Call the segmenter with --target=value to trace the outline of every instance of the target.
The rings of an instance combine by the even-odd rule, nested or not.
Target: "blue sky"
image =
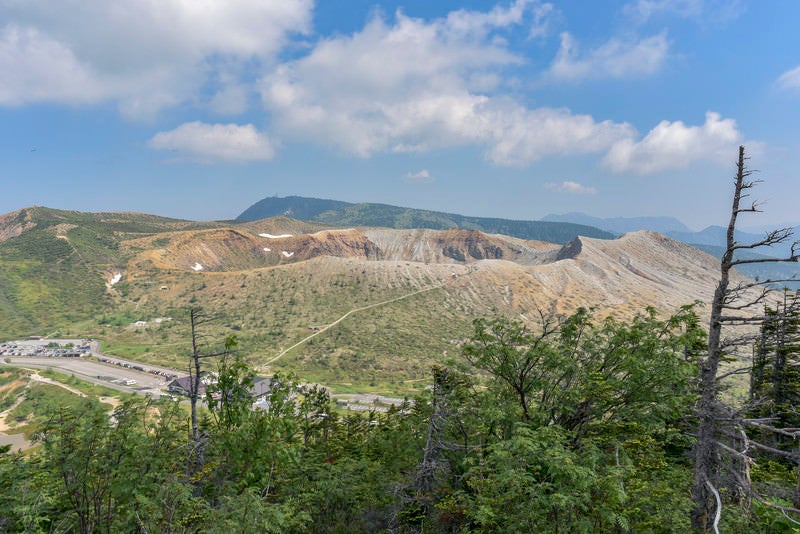
[[[481,216],[537,219],[549,213],[580,211],[601,217],[673,215],[694,228],[726,223],[737,146],[745,143],[763,182],[754,192],[766,213],[743,221],[743,225],[800,223],[800,31],[800,2],[731,0],[507,1],[365,1],[257,0],[189,2],[178,0],[0,0],[0,147],[0,214],[32,205],[87,211],[139,211],[195,220],[232,218],[264,196],[304,195],[356,202],[377,202]]]

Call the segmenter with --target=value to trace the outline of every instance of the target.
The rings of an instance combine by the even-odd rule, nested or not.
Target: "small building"
[[[180,378],[174,380],[168,384],[167,389],[170,393],[178,394],[186,396],[191,396],[191,381],[192,377],[188,376]],[[206,386],[201,379],[198,388],[198,395],[201,397],[205,396],[206,392]]]
[[[253,385],[250,389],[251,396],[255,399],[255,402],[266,401],[270,395],[272,379],[256,377],[253,381]]]

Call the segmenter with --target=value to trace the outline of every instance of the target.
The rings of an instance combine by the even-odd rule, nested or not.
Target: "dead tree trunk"
[[[734,435],[742,432],[741,426],[735,425],[731,417],[732,411],[718,399],[719,366],[723,355],[722,331],[724,323],[757,324],[760,317],[725,316],[726,310],[744,310],[761,302],[768,294],[767,288],[763,286],[759,297],[737,302],[746,289],[752,289],[759,284],[739,284],[730,288],[730,270],[740,264],[782,261],[797,261],[797,242],[793,243],[790,257],[780,259],[764,258],[752,259],[736,258],[736,251],[767,247],[788,241],[792,235],[790,227],[768,232],[762,240],[748,244],[737,244],[735,233],[738,216],[743,213],[760,211],[756,202],[742,208],[742,200],[748,197],[748,191],[757,183],[748,179],[753,173],[747,167],[744,147],[740,145],[730,219],[727,227],[726,248],[720,262],[720,277],[711,305],[707,354],[699,361],[699,390],[697,439],[694,452],[695,467],[692,491],[693,508],[691,514],[691,528],[698,533],[709,531],[711,514],[719,518],[722,504],[718,497],[718,475],[721,469],[731,467],[723,464],[723,451],[734,457],[733,461],[746,465],[750,459],[735,449],[721,444],[719,434]],[[739,483],[747,484],[747,477],[737,477]],[[740,488],[749,494],[749,488]],[[785,280],[768,280],[764,283]],[[723,423],[729,428],[721,429]]]
[[[430,419],[422,463],[418,466],[415,476],[414,485],[418,494],[429,497],[434,490],[437,480],[445,468],[445,463],[441,457],[443,445],[443,436],[449,415],[448,396],[453,387],[453,381],[447,369],[436,367],[434,371],[433,409]]]
[[[197,328],[199,324],[200,314],[199,310],[192,308],[190,314],[192,352],[189,370],[190,401],[191,407],[191,441],[196,445],[199,440],[199,432],[197,414],[197,404],[199,396],[200,372],[200,353]]]
[[[191,426],[189,440],[189,450],[187,468],[190,471],[203,463],[203,444],[198,421],[197,406],[201,399],[200,388],[201,382],[201,359],[229,354],[230,347],[226,344],[225,349],[220,351],[204,351],[201,341],[205,336],[201,331],[201,326],[215,320],[217,317],[207,314],[196,308],[192,308],[189,313],[190,317],[192,350],[189,365],[189,392],[191,411]]]
[[[707,532],[714,476],[716,465],[716,424],[718,419],[717,378],[722,352],[721,346],[722,316],[728,290],[730,273],[732,266],[735,241],[735,228],[738,215],[742,192],[745,188],[745,177],[747,173],[744,162],[744,146],[739,149],[736,180],[731,215],[727,229],[726,242],[727,246],[720,263],[720,278],[712,301],[708,340],[708,350],[706,356],[700,360],[699,377],[700,396],[698,410],[698,429],[695,450],[695,470],[692,490],[693,508],[691,515],[691,524],[694,531]]]

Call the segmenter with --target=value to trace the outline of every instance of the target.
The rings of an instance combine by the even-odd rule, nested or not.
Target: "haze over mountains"
[[[471,332],[471,321],[478,317],[506,316],[535,325],[539,313],[569,313],[580,307],[594,308],[599,315],[632,316],[650,306],[669,314],[684,304],[709,300],[718,277],[718,260],[700,250],[656,233],[641,230],[613,240],[573,234],[564,244],[515,237],[468,228],[391,228],[357,224],[359,211],[374,218],[382,213],[393,222],[428,220],[431,224],[444,224],[440,214],[399,208],[350,205],[323,211],[314,217],[347,216],[351,226],[302,221],[281,215],[253,221],[191,222],[131,213],[83,213],[31,207],[0,217],[0,338],[14,338],[60,331],[105,339],[112,353],[161,364],[185,365],[188,307],[201,307],[220,315],[219,336],[234,329],[249,360],[264,371],[286,366],[309,378],[329,385],[378,383],[399,390],[427,375],[430,365],[457,351],[457,343]],[[512,229],[541,229],[564,236],[576,227],[555,222],[511,225]],[[306,216],[321,208],[308,201]],[[462,218],[473,226],[487,221]]]
[[[674,217],[623,217],[603,218],[591,216],[581,212],[571,212],[563,214],[549,214],[541,218],[540,221],[557,222],[568,222],[596,227],[619,235],[629,232],[645,229],[665,234],[672,232],[681,232],[690,233],[691,229]]]
[[[592,226],[619,235],[629,232],[640,230],[648,230],[661,233],[680,241],[691,244],[724,247],[726,243],[726,227],[715,225],[709,226],[699,231],[693,231],[680,221],[672,217],[624,217],[604,218],[594,217],[582,213],[572,212],[564,214],[549,214],[540,220],[550,222],[562,222],[580,224]],[[742,243],[756,242],[763,238],[765,232],[775,228],[772,227],[738,230],[735,238]],[[790,251],[791,242],[768,249],[761,250],[761,254],[768,254],[776,257],[787,255]],[[799,235],[800,226],[789,225],[794,227],[794,235]]]

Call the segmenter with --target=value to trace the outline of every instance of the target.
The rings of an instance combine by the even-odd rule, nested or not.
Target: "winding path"
[[[408,298],[426,292],[444,287],[445,282],[404,295],[359,308],[353,309],[349,311],[336,320],[279,353],[277,356],[267,361],[264,365],[269,365],[276,361],[295,348],[305,343],[316,336],[321,334],[342,321],[352,314],[388,304]]]

